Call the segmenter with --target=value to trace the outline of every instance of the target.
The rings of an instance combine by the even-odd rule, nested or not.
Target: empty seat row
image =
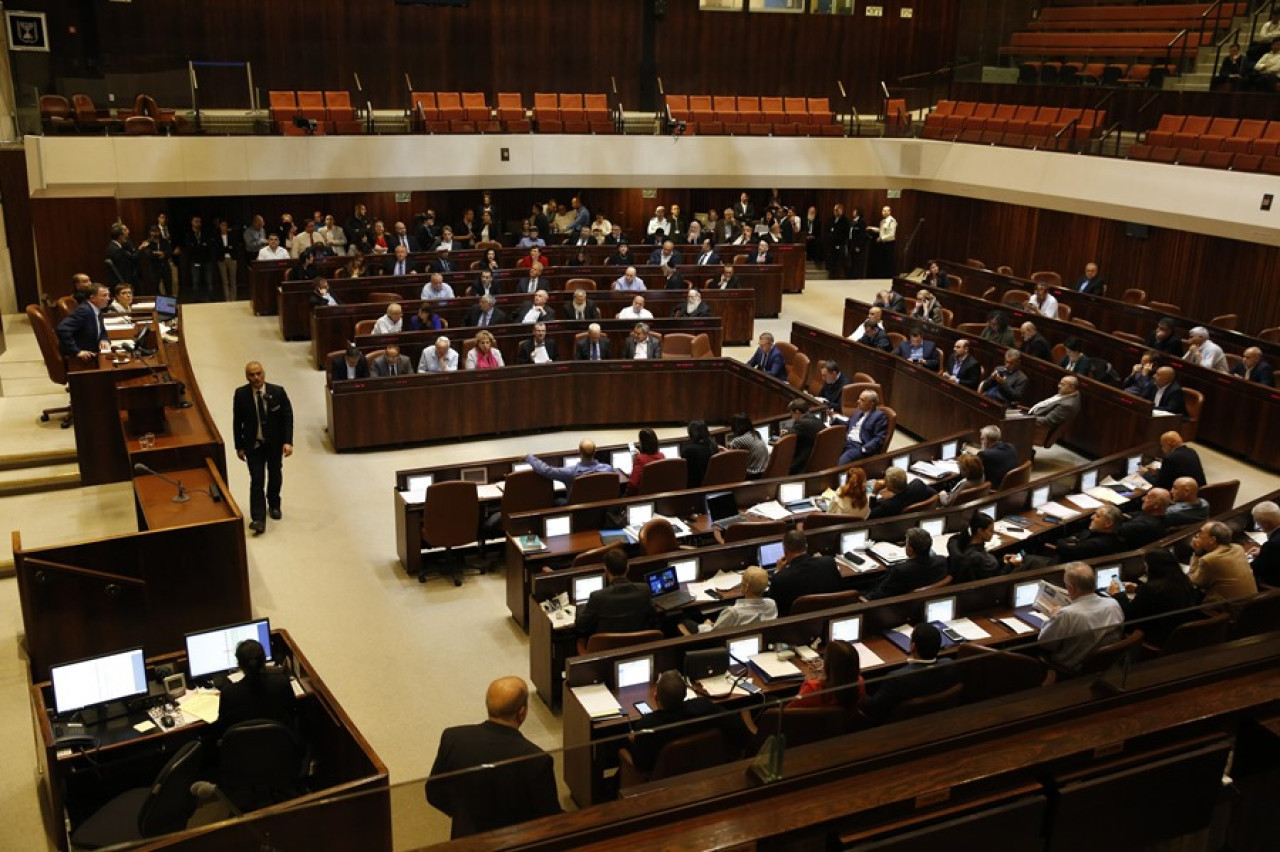
[[[1206,150],[1198,148],[1177,148],[1140,143],[1130,146],[1127,155],[1128,159],[1238,171],[1280,175],[1280,156],[1222,150]]]
[[[60,95],[42,95],[38,101],[42,123],[46,132],[108,133],[121,130],[130,135],[154,135],[161,131],[174,132],[187,123],[178,120],[173,109],[160,109],[153,97],[144,93],[137,95],[131,110],[121,109],[114,118],[109,112],[100,112],[91,97],[77,92],[70,100]]]
[[[669,121],[685,124],[686,131],[702,134],[816,136],[842,136],[844,130],[837,122],[827,98],[675,95],[665,95]]]
[[[1149,146],[1174,149],[1189,148],[1212,152],[1217,151],[1274,156],[1280,153],[1280,122],[1253,119],[1215,118],[1207,116],[1165,114],[1157,127],[1147,132],[1144,142]]]
[[[533,117],[540,132],[569,132],[613,133],[615,128],[614,119],[605,94],[534,93]]]
[[[1185,52],[1194,53],[1199,47],[1213,45],[1214,34],[1209,28],[1202,32],[1161,31],[1157,32],[1016,32],[1011,35],[1010,44],[999,48],[1000,54],[1013,56],[1050,55],[1065,57],[1093,57],[1122,56],[1132,58],[1148,57],[1155,58]]]
[[[1108,30],[1198,27],[1202,15],[1214,8],[1214,3],[1184,3],[1169,5],[1140,5],[1128,4],[1108,6],[1053,6],[1039,10],[1038,19],[1029,24],[1029,29],[1040,31],[1063,30]],[[1228,22],[1233,16],[1247,14],[1248,3],[1221,3],[1210,17]]]
[[[357,118],[349,92],[345,91],[286,91],[274,90],[269,92],[269,115],[276,132],[286,135],[299,135],[335,133],[348,134],[364,132],[364,123]]]
[[[1065,139],[1087,140],[1098,136],[1106,120],[1106,111],[1052,106],[1021,105],[941,100],[925,120],[924,138],[975,141],[971,134],[1012,134],[1036,137],[1056,137],[1061,133]],[[1001,144],[995,140],[988,144]]]
[[[532,119],[519,93],[498,92],[496,109],[491,109],[483,92],[411,92],[409,112],[411,127],[415,132],[444,133],[530,133],[536,128],[539,132],[589,134],[615,133],[616,127],[604,94],[536,94]]]
[[[1166,76],[1177,76],[1177,66],[1173,64],[1136,63],[1132,64],[1096,62],[1090,63],[1067,61],[1042,61],[1031,60],[1020,62],[1018,83],[1071,84],[1106,86],[1146,86],[1160,88]]]

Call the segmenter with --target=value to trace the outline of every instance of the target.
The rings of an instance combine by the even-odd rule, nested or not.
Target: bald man
[[[1209,515],[1209,506],[1206,500],[1198,496],[1198,485],[1192,477],[1180,477],[1173,482],[1170,492],[1173,501],[1166,514],[1167,522],[1171,527],[1195,522],[1205,521]]]
[[[526,455],[526,460],[535,472],[547,478],[568,484],[578,477],[586,474],[604,472],[614,472],[614,468],[595,459],[596,446],[591,439],[583,439],[579,445],[579,459],[575,464],[558,467],[551,466],[532,454]]]
[[[1132,550],[1143,547],[1163,537],[1168,532],[1167,512],[1173,501],[1169,491],[1163,488],[1153,488],[1143,496],[1140,511],[1134,513],[1119,526],[1118,533],[1125,547]]]
[[[1154,372],[1152,382],[1147,391],[1147,398],[1152,401],[1154,410],[1180,415],[1186,415],[1185,399],[1182,387],[1176,380],[1176,373],[1171,366],[1161,366]]]
[[[1255,382],[1271,387],[1275,386],[1273,369],[1269,363],[1263,359],[1261,350],[1257,347],[1250,347],[1244,350],[1241,362],[1232,367],[1231,374],[1249,381]]]
[[[1174,483],[1178,478],[1191,477],[1199,487],[1206,484],[1206,478],[1201,461],[1196,451],[1184,443],[1180,434],[1174,430],[1161,434],[1160,441],[1163,460],[1157,470],[1152,465],[1144,468],[1143,475],[1153,488],[1172,489]]]
[[[562,812],[558,798],[552,758],[519,732],[528,712],[528,688],[522,678],[510,676],[492,681],[485,695],[487,720],[479,724],[451,727],[443,731],[438,752],[424,789],[429,803],[452,818],[451,840]]]
[[[236,388],[233,400],[233,435],[238,458],[247,463],[250,475],[250,528],[256,536],[265,533],[267,514],[276,521],[281,519],[282,458],[290,456],[293,450],[293,409],[284,387],[265,382],[265,371],[261,363],[252,360],[245,365],[246,384]]]

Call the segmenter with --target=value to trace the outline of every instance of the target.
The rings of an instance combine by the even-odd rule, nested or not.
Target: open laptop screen
[[[602,572],[574,578],[573,585],[573,598],[576,605],[584,604],[593,592],[603,589],[605,576]]]
[[[948,622],[954,619],[956,599],[953,595],[948,597],[927,602],[925,606],[925,620],[929,622]]]

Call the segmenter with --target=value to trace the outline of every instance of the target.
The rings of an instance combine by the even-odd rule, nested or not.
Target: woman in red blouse
[[[788,708],[842,706],[848,710],[856,710],[865,697],[865,685],[860,672],[860,663],[857,650],[852,643],[842,640],[836,640],[828,643],[824,650],[821,676],[817,679],[806,679],[801,688],[797,699],[788,704]]]
[[[644,467],[651,462],[663,459],[664,455],[659,449],[659,443],[655,432],[651,429],[640,429],[639,436],[638,451],[632,456],[632,469],[626,488],[626,495],[631,496],[635,495],[638,491]]]

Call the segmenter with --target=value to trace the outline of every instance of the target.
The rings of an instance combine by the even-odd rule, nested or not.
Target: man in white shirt
[[[533,300],[522,305],[519,315],[521,324],[540,323],[554,318],[554,312],[547,307],[548,297],[547,291],[539,290],[533,294]]]
[[[304,224],[304,230],[294,236],[292,247],[290,251],[291,256],[296,259],[300,255],[302,251],[308,248],[312,245],[315,234],[315,226],[313,220],[307,220]]]
[[[633,266],[628,266],[623,276],[616,280],[612,286],[612,290],[625,291],[643,291],[647,289],[642,279],[638,277],[636,268]]]
[[[443,281],[442,273],[431,273],[429,282],[423,288],[420,294],[420,298],[424,300],[431,300],[450,299],[454,298],[454,292],[451,286]]]
[[[867,231],[875,234],[875,243],[872,261],[871,277],[882,278],[892,278],[894,274],[894,247],[896,239],[897,220],[892,215],[890,206],[883,206],[881,213],[882,217],[877,227],[868,227]]]
[[[862,324],[861,322],[847,338],[854,341],[860,341],[866,332],[866,320],[874,320],[876,326],[880,331],[884,331],[883,318],[883,312],[881,308],[877,307],[873,307],[869,309],[867,317]]]
[[[650,334],[649,327],[644,323],[637,323],[632,332],[624,349],[624,358],[635,359],[656,359],[661,358],[661,349],[660,342]]]
[[[1026,304],[1026,309],[1030,312],[1051,319],[1058,319],[1058,300],[1049,292],[1047,284],[1037,282],[1034,294]]]
[[[661,228],[664,235],[670,234],[671,228],[671,223],[666,216],[666,209],[662,206],[657,206],[654,215],[650,220],[646,229],[646,233],[651,237]]]
[[[442,336],[437,338],[434,346],[424,349],[418,367],[418,373],[456,371],[458,368],[458,357],[457,352],[451,349],[451,343],[448,337]]]
[[[1183,358],[1187,363],[1194,364],[1224,373],[1229,371],[1229,366],[1225,354],[1219,345],[1210,341],[1208,329],[1202,327],[1194,327],[1189,334],[1189,344],[1188,349]]]
[[[778,615],[777,605],[773,599],[764,597],[770,579],[768,573],[760,566],[750,566],[742,574],[743,597],[735,601],[734,605],[722,610],[713,625],[709,618],[697,626],[699,632],[731,629],[776,619]]]
[[[619,311],[615,318],[626,320],[645,320],[654,318],[652,313],[644,307],[645,303],[644,297],[636,294],[631,305]]]
[[[257,260],[286,260],[290,259],[289,252],[280,245],[278,233],[271,233],[267,239],[267,245],[260,250],[257,256]]]
[[[540,236],[536,227],[531,226],[526,236],[522,237],[518,243],[518,247],[527,249],[534,246],[545,247],[546,243]]]
[[[1073,562],[1065,566],[1064,573],[1067,592],[1071,601],[1052,615],[1042,628],[1039,635],[1042,650],[1052,664],[1067,670],[1076,670],[1093,650],[1120,639],[1125,618],[1119,603],[1110,597],[1099,595],[1096,589],[1096,576],[1093,568],[1081,562]]]
[[[403,307],[398,303],[390,303],[387,307],[384,315],[377,320],[373,330],[373,334],[397,334],[402,331],[403,315]]]

